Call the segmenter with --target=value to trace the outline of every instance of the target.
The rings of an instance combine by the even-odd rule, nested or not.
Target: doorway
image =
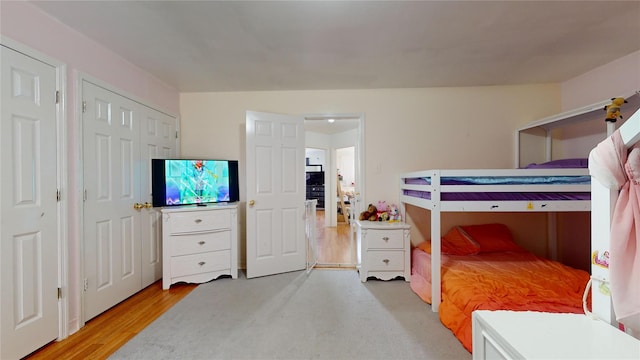
[[[351,203],[355,193],[355,146],[349,146],[351,147],[340,148],[336,149],[337,185],[336,193],[337,197],[337,223],[350,223],[352,220],[353,211],[351,211]]]
[[[356,253],[354,214],[359,213],[359,199],[363,197],[364,182],[361,175],[364,171],[364,161],[361,149],[363,149],[364,118],[362,114],[331,114],[327,115],[313,115],[305,116],[306,149],[307,199],[322,198],[319,202],[316,219],[316,226],[318,257],[318,267],[355,267],[357,259]]]

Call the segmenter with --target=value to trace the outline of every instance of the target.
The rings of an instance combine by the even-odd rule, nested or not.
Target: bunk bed
[[[410,205],[430,210],[431,236],[427,246],[430,254],[417,248],[412,251],[412,267],[417,260],[416,255],[428,260],[421,262],[422,279],[411,277],[411,288],[419,286],[420,280],[425,285],[420,293],[414,289],[425,301],[431,303],[432,311],[439,312],[442,302],[442,277],[443,265],[448,277],[452,275],[451,265],[460,255],[453,252],[443,254],[441,216],[442,212],[543,212],[547,213],[564,212],[591,212],[591,184],[589,172],[581,160],[549,161],[533,168],[448,170],[438,169],[406,173],[400,175],[400,199],[403,215],[406,219],[406,206]],[[596,117],[602,120],[604,115],[603,108],[607,101],[538,121],[516,131],[516,144],[520,141],[522,132],[538,127],[546,131],[546,148],[551,144],[549,131],[563,124],[570,124]],[[480,308],[471,306],[467,312],[452,316],[447,325],[466,347],[470,351],[471,311]],[[556,311],[569,312],[580,312],[582,308],[582,294],[589,278],[587,272],[568,268],[568,273],[583,285],[570,293],[572,305]],[[625,115],[625,119],[640,107],[640,95],[636,93],[628,97],[631,104]],[[496,259],[483,259],[474,254],[467,254],[475,257],[475,263],[490,262]],[[522,155],[516,154],[516,167],[522,166]],[[607,122],[607,135],[614,131],[615,125]],[[522,304],[510,309],[525,310],[531,305]],[[439,314],[450,312],[450,306],[445,303],[445,309]],[[517,251],[511,249],[509,256],[520,256]],[[551,261],[548,265],[553,268],[562,264]],[[453,289],[456,294],[447,295],[451,298],[460,294],[459,289]],[[477,274],[472,275],[466,274],[466,278],[479,279]],[[529,257],[536,257],[523,249],[522,253]],[[546,150],[546,157],[550,160],[551,150]],[[482,298],[473,300],[475,305],[482,302]],[[445,284],[450,289],[457,285]],[[463,238],[473,238],[465,235],[463,230]],[[471,295],[477,289],[466,293]],[[512,259],[499,261],[517,261]],[[425,289],[431,293],[424,294]],[[477,294],[481,297],[488,294]],[[468,335],[468,340],[462,339]],[[494,257],[499,255],[487,254]]]
[[[522,134],[532,129],[542,129],[546,134],[546,154],[547,162],[533,168],[496,169],[444,170],[439,169],[411,172],[400,175],[400,199],[402,215],[406,219],[406,204],[430,210],[431,237],[433,250],[431,267],[432,301],[432,311],[437,312],[440,304],[441,296],[440,256],[441,218],[441,212],[591,212],[590,195],[591,188],[588,169],[582,164],[576,165],[575,161],[561,160],[557,162],[551,161],[551,130],[593,120],[602,121],[605,115],[603,108],[611,101],[607,100],[533,122],[516,130],[516,167],[520,166],[523,158],[520,149]],[[623,109],[623,118],[627,118],[640,108],[640,92],[625,96],[628,102]],[[607,122],[607,134],[611,134],[615,128],[615,124]]]
[[[408,173],[401,176],[401,189],[400,200],[403,206],[412,205],[430,210],[431,234],[431,302],[433,311],[437,313],[441,300],[441,216],[441,212],[551,212],[590,211],[590,177],[586,168],[559,168],[545,169],[536,169],[432,170]]]

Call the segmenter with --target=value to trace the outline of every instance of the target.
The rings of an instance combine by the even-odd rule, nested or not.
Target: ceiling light
[[[327,121],[330,123],[334,123],[335,121],[335,119],[328,119]]]

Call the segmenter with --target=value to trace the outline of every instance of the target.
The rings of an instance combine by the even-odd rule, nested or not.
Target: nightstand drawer
[[[171,215],[171,234],[190,232],[190,233],[220,229],[231,228],[231,218],[230,211],[223,210],[221,211],[193,212],[173,213]]]
[[[171,250],[172,256],[178,256],[182,255],[206,252],[221,250],[230,249],[231,245],[231,230],[222,230],[224,231],[212,232],[207,232],[195,234],[185,234],[172,236],[170,240],[172,249]]]
[[[368,251],[367,254],[368,267],[369,271],[402,271],[405,265],[404,262],[404,251]]]
[[[403,231],[402,229],[393,230],[389,230],[369,229],[367,235],[369,243],[369,248],[382,249],[403,249],[404,246]]]
[[[228,269],[231,267],[230,260],[230,250],[222,250],[224,251],[209,252],[190,255],[179,256],[171,258],[171,277],[177,277],[209,272],[218,271]]]

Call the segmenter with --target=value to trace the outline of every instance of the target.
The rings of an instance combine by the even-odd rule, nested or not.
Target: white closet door
[[[21,358],[56,338],[58,334],[58,245],[56,123],[56,68],[0,45],[1,82],[0,165],[1,234],[0,255],[0,359]]]
[[[92,318],[141,289],[141,272],[140,209],[134,208],[140,198],[139,134],[140,116],[139,105],[124,97],[87,81],[83,81],[82,86],[83,99],[86,105],[83,115],[83,177],[85,190],[84,213],[84,255],[85,321]]]
[[[153,109],[142,106],[144,110],[144,118],[142,122],[140,134],[141,158],[139,162],[141,173],[141,197],[140,201],[145,206],[141,211],[141,240],[142,286],[146,287],[162,277],[162,249],[161,216],[160,211],[151,207],[152,200],[151,173],[151,158],[176,158],[176,119],[168,115]]]

